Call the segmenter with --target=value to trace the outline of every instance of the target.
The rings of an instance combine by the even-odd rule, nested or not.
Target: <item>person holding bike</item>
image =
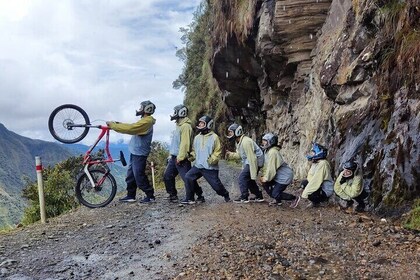
[[[151,145],[153,133],[153,126],[156,121],[151,115],[155,112],[156,106],[149,100],[141,102],[139,110],[136,110],[136,116],[141,116],[141,119],[135,123],[130,124],[126,123],[121,123],[112,121],[108,121],[107,124],[111,129],[117,132],[132,135],[131,139],[129,143],[130,159],[126,177],[127,189],[127,195],[119,200],[122,202],[136,202],[136,191],[138,186],[145,194],[145,197],[138,202],[143,203],[155,202],[154,190],[149,181],[145,172],[147,158],[151,150]]]
[[[175,130],[172,132],[171,143],[169,149],[170,154],[164,175],[164,181],[166,190],[169,195],[167,199],[171,202],[177,202],[178,200],[177,191],[175,183],[175,177],[179,174],[184,182],[185,188],[187,183],[185,177],[186,173],[191,169],[191,163],[188,159],[188,156],[191,152],[191,148],[192,130],[191,121],[188,117],[188,108],[184,105],[181,104],[174,107],[174,114],[170,116],[170,121],[175,120],[176,126]],[[198,195],[197,201],[206,202],[202,194],[203,192],[196,181],[193,185],[193,191]]]

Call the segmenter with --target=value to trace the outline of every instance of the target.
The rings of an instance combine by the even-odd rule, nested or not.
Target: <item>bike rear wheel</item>
[[[107,171],[99,169],[89,170],[95,184],[95,187],[92,187],[91,183],[88,177],[85,173],[82,174],[77,183],[75,192],[76,196],[80,203],[90,208],[96,208],[103,207],[109,204],[114,198],[116,194],[117,189],[117,185],[115,179],[112,174]]]
[[[88,116],[86,112],[81,108],[75,105],[71,104],[66,104],[58,107],[52,112],[49,118],[48,123],[48,127],[51,134],[55,139],[63,143],[70,144],[75,143],[81,141],[88,133],[89,129],[90,128],[86,126],[91,124]]]

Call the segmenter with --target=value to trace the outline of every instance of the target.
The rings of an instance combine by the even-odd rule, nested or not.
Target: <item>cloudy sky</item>
[[[168,119],[175,105],[182,103],[184,96],[182,92],[172,89],[172,83],[180,74],[183,64],[175,55],[176,49],[181,47],[179,28],[189,24],[200,0],[36,0],[0,0],[0,122],[13,132],[35,139],[54,141],[48,132],[47,123],[49,115],[54,108],[62,104],[70,103],[79,105],[87,112],[91,120],[114,120],[131,123],[136,121],[135,112],[142,100],[150,100],[157,105],[154,140],[169,141],[169,132],[175,125]],[[123,136],[112,133],[114,141]],[[93,137],[96,132],[92,131],[88,135]]]

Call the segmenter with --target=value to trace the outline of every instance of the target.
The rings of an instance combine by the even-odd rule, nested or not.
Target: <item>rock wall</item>
[[[267,131],[277,133],[284,156],[294,169],[297,178],[305,178],[309,165],[304,157],[312,140],[329,147],[329,158],[335,176],[344,162],[353,157],[363,169],[365,187],[372,192],[370,199],[375,209],[382,211],[404,205],[404,201],[420,196],[420,155],[419,151],[420,135],[420,97],[419,52],[413,51],[411,69],[411,80],[391,67],[385,72],[383,66],[387,55],[384,51],[395,34],[391,34],[388,39],[381,28],[383,11],[378,0],[293,0],[279,1],[256,1],[254,12],[256,16],[253,28],[246,40],[239,41],[233,31],[228,38],[227,43],[216,47],[213,62],[213,74],[224,94],[224,100],[231,109],[233,114],[241,117],[246,128],[257,138]],[[403,7],[397,6],[401,21],[396,21],[396,30],[407,32],[407,28],[419,27],[420,10],[418,1],[410,1]],[[394,83],[393,79],[404,81],[404,83]],[[420,47],[414,44],[414,50]]]

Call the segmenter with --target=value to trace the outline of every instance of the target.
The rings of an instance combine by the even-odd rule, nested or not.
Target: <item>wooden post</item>
[[[38,156],[35,157],[36,164],[36,168],[38,187],[39,200],[40,208],[41,223],[46,223],[45,201],[44,194],[43,182],[42,171],[42,165],[41,158]]]
[[[152,179],[152,185],[154,190],[155,188],[155,173],[154,175],[155,171],[154,166],[154,162],[151,162]]]

